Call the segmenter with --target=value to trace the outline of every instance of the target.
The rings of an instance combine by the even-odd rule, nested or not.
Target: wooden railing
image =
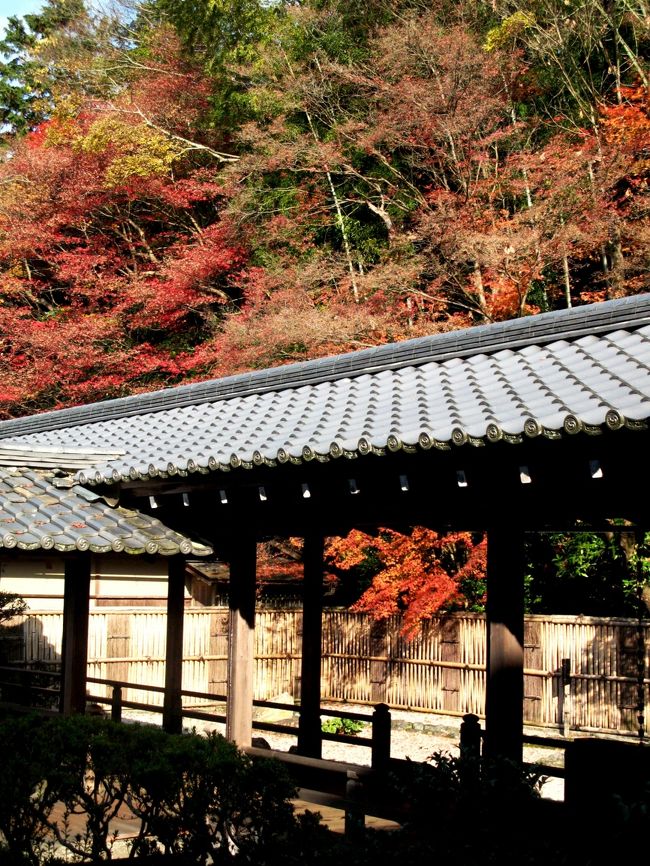
[[[61,674],[56,665],[35,668],[22,664],[0,665],[0,692],[3,704],[15,704],[20,706],[37,708],[42,707],[49,708],[58,707],[60,698],[60,688]],[[40,684],[45,681],[50,681],[47,685]]]
[[[377,704],[372,714],[333,710],[321,708],[320,715],[356,721],[370,726],[372,732],[370,737],[334,733],[322,731],[321,738],[325,740],[371,748],[373,766],[385,762],[390,754],[390,739],[391,721],[389,708],[384,704]],[[36,705],[34,697],[40,695],[49,700],[51,707],[58,706],[61,689],[54,686],[42,686],[34,684],[34,679],[44,677],[60,682],[61,676],[59,671],[15,665],[0,667],[0,691],[2,702],[28,707]],[[87,693],[88,702],[110,706],[111,719],[118,722],[122,721],[124,708],[162,715],[163,707],[159,704],[124,699],[123,694],[126,689],[164,694],[164,687],[131,682],[110,680],[88,676],[87,683],[107,687],[111,693],[109,697]],[[182,717],[187,718],[225,724],[226,718],[225,713],[182,707]],[[297,726],[253,719],[253,728],[257,730],[291,735],[297,737]],[[227,697],[221,694],[182,690],[181,697],[198,699],[226,705]],[[253,706],[284,711],[300,714],[300,705],[255,699]]]
[[[61,674],[56,670],[13,665],[0,667],[0,692],[3,704],[42,709],[45,702],[58,711]],[[371,748],[371,768],[376,769],[385,768],[390,761],[391,739],[391,714],[388,706],[380,703],[375,706],[372,714],[321,708],[320,715],[360,722],[370,726],[371,736],[361,736],[321,731],[322,740]],[[161,715],[164,708],[159,704],[123,699],[125,689],[164,694],[164,687],[131,682],[89,677],[87,683],[105,687],[111,692],[109,697],[87,693],[89,702],[109,707],[112,721],[122,722],[124,708]],[[460,728],[460,753],[474,757],[481,755],[483,734],[478,716],[466,713]],[[187,707],[181,707],[181,717],[221,724],[227,722],[225,713]],[[253,719],[253,729],[298,737],[297,725]],[[524,734],[524,744],[565,749],[571,740],[564,738]],[[226,706],[226,695],[188,690],[181,690],[181,697],[203,700]],[[257,707],[291,712],[300,715],[301,705],[255,699],[252,704]],[[536,764],[542,773],[564,778],[564,768]],[[41,685],[34,683],[34,679],[48,679],[60,685]]]
[[[391,720],[389,708],[384,704],[378,704],[371,715],[357,712],[320,709],[320,715],[345,719],[368,724],[371,729],[371,737],[321,732],[321,739],[371,748],[371,767],[376,768],[387,766],[390,756]],[[121,721],[123,708],[133,709],[161,714],[163,709],[157,705],[122,699],[124,689],[158,692],[164,692],[164,687],[145,685],[123,681],[115,681],[89,677],[86,682],[108,687],[111,691],[111,697],[105,697],[89,694],[88,699],[96,703],[110,705],[112,720]],[[293,735],[297,738],[298,728],[294,725],[253,719],[253,730]],[[183,707],[181,713],[183,718],[202,720],[222,724],[226,722],[226,714],[210,711]],[[300,705],[272,701],[254,700],[252,705],[268,709],[275,709],[300,714],[301,709]],[[187,690],[181,690],[181,697],[194,698],[225,704],[227,699],[225,695]]]

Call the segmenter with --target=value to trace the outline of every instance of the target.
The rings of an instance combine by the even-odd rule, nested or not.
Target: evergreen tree
[[[52,85],[59,71],[48,67],[39,59],[38,52],[43,43],[57,33],[62,31],[76,19],[85,14],[84,0],[46,0],[41,12],[25,15],[22,19],[16,16],[9,17],[3,40],[0,41],[0,54],[5,58],[0,64],[0,119],[6,131],[12,134],[23,133],[33,128],[51,113],[53,107],[52,96]]]

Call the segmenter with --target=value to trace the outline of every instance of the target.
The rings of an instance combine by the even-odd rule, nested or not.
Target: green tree
[[[575,615],[635,617],[648,614],[643,597],[650,585],[650,564],[645,554],[650,535],[646,535],[643,546],[638,546],[633,532],[614,528],[609,532],[599,533],[583,531],[568,534],[554,533],[528,536],[527,605],[529,612]]]
[[[17,594],[3,591],[0,591],[0,625],[4,622],[8,621],[21,614],[26,610],[26,602]]]
[[[33,128],[52,111],[52,88],[59,70],[46,66],[38,56],[39,48],[58,33],[62,32],[77,19],[87,14],[83,0],[46,0],[41,12],[25,15],[22,19],[17,16],[10,16],[0,47],[0,54],[5,58],[0,64],[0,119],[3,125],[11,134],[22,133]]]
[[[621,102],[621,86],[639,81],[647,88],[648,84],[647,50],[650,33],[647,4],[644,0],[536,0],[524,3],[519,0],[496,0],[491,4],[502,20],[487,34],[486,48],[522,45],[533,64],[532,72],[543,92],[542,110],[549,115],[564,112],[578,127],[588,123],[595,132],[598,126],[598,104],[607,96]]]

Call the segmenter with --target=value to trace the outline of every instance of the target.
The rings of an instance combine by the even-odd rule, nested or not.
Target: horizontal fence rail
[[[484,714],[486,646],[485,619],[479,614],[456,614],[428,619],[414,640],[404,638],[399,616],[375,623],[367,615],[343,610],[326,610],[323,614],[323,650],[321,693],[322,701],[387,706],[459,716]],[[640,704],[650,705],[650,624],[623,619],[532,615],[525,618],[524,716],[527,724],[552,727],[566,734],[570,730],[613,732],[637,732]],[[123,686],[122,701],[142,703],[142,688],[149,689],[148,703],[162,707],[167,614],[164,610],[105,608],[90,612],[88,677],[95,680],[141,684]],[[228,609],[221,607],[189,609],[185,611],[183,679],[184,711],[215,712],[215,697],[227,693]],[[260,701],[299,702],[302,613],[298,608],[258,610],[255,631],[255,698]],[[13,626],[0,630],[0,660],[40,667],[56,665],[61,655],[62,613],[31,612]],[[96,696],[109,699],[109,686],[97,683]]]

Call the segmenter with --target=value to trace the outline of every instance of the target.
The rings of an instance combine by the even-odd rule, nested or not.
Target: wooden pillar
[[[254,662],[255,597],[256,585],[256,541],[253,535],[240,535],[233,544],[230,557],[228,661],[227,706],[226,711],[226,737],[239,746],[250,746],[252,741],[252,725]]]
[[[165,669],[165,688],[163,710],[163,728],[170,733],[182,733],[182,680],[185,568],[185,559],[180,556],[172,556],[168,561],[167,629],[166,638]]]
[[[370,663],[371,700],[374,705],[385,702],[388,698],[389,661],[388,656],[388,626],[386,620],[374,621],[370,624],[370,654],[373,658]]]
[[[302,635],[300,700],[301,708],[298,737],[298,753],[310,757],[320,758],[322,754],[322,743],[320,713],[321,684],[322,634],[323,567],[324,540],[322,534],[310,534],[305,537],[303,554],[304,570],[303,621]]]
[[[499,526],[488,531],[487,600],[486,612],[487,626],[487,662],[485,754],[490,758],[501,757],[521,761],[523,756],[523,681],[524,645],[524,564],[523,533],[515,526]]]
[[[89,553],[80,553],[76,556],[64,561],[64,598],[60,711],[66,715],[85,712],[88,647],[89,607],[91,561]]]

